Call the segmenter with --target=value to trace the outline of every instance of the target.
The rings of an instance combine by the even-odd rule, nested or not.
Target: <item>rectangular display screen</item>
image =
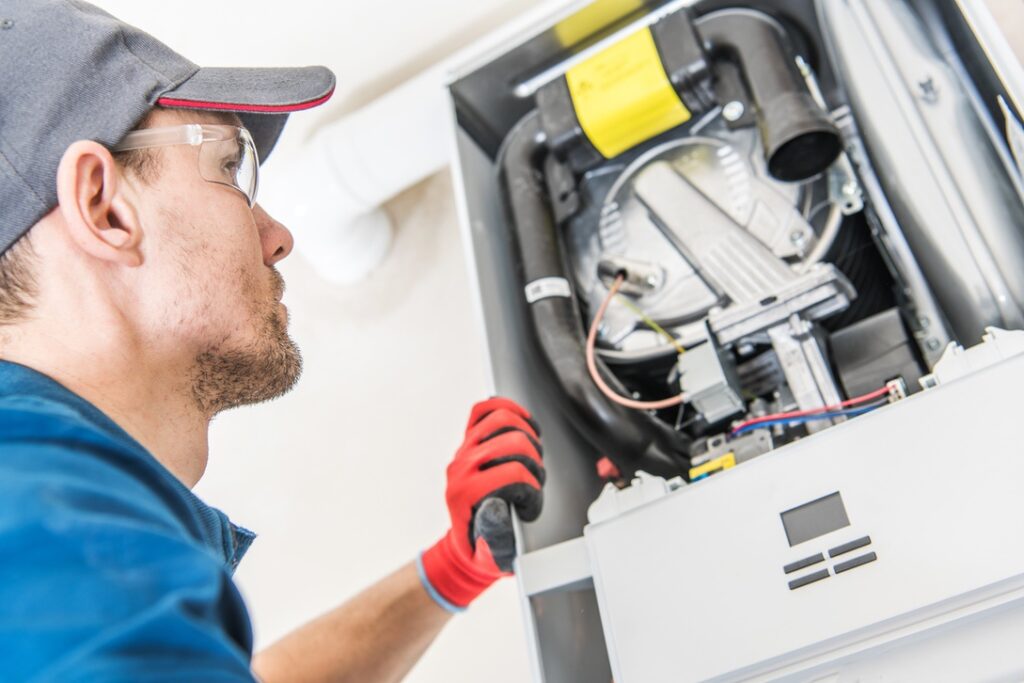
[[[796,545],[850,525],[848,517],[839,492],[826,496],[781,513],[782,520],[790,546]]]

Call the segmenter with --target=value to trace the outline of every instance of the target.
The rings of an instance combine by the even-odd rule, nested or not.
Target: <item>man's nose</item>
[[[258,203],[254,208],[254,214],[256,219],[261,241],[264,261],[265,265],[272,266],[287,257],[293,249],[294,241],[292,234],[285,226],[271,217]]]

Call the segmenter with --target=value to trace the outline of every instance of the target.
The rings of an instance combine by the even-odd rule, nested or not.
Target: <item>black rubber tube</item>
[[[713,59],[729,59],[739,66],[754,104],[769,172],[782,181],[804,180],[820,173],[830,166],[842,150],[840,134],[827,115],[810,95],[805,82],[798,70],[782,29],[775,20],[761,12],[744,9],[729,9],[712,13],[699,18],[695,23],[706,49]]]
[[[585,359],[585,335],[575,294],[570,298],[554,296],[527,304],[536,339],[565,395],[566,415],[599,455],[607,455],[627,477],[639,468],[652,474],[672,476],[683,473],[688,463],[686,455],[691,439],[647,413],[619,406],[603,395],[589,376]],[[560,241],[540,171],[548,151],[538,113],[533,111],[521,120],[506,138],[498,160],[504,186],[508,212],[519,248],[521,271],[524,285],[543,278],[568,278]],[[618,391],[623,388],[598,361],[604,376]]]

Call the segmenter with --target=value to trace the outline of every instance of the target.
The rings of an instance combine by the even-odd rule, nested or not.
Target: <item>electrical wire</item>
[[[889,387],[884,387],[860,396],[855,397],[834,405],[812,409],[771,414],[745,421],[736,426],[732,430],[733,435],[749,426],[768,421],[773,421],[810,416],[837,411],[850,406],[855,406],[881,397],[889,393]]]
[[[812,421],[826,419],[832,419],[840,417],[853,417],[867,413],[886,405],[887,401],[868,406],[844,410],[776,419],[770,419],[755,423],[748,423],[732,431],[732,437],[738,436],[748,431],[779,424],[801,424]]]
[[[664,337],[676,350],[678,355],[684,355],[685,349],[674,336],[669,333],[642,310],[623,295],[619,294],[616,299],[628,308],[644,322],[649,327],[654,331]]]
[[[610,303],[615,297],[624,282],[624,276],[620,274],[616,278],[610,289],[608,294],[599,308],[591,324],[586,343],[586,363],[591,377],[598,388],[607,398],[620,405],[634,409],[643,410],[657,410],[681,404],[687,399],[685,393],[681,393],[673,397],[656,401],[640,401],[620,395],[607,384],[600,374],[596,364],[596,342],[598,330]]]

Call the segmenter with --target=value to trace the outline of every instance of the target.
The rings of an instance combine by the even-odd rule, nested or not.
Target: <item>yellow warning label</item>
[[[691,468],[689,474],[691,480],[706,474],[721,470],[729,469],[736,466],[735,454],[731,452],[714,459],[696,468]]]
[[[623,19],[628,15],[643,8],[644,0],[595,0],[593,2],[559,23],[555,27],[555,35],[562,47],[572,47]]]
[[[661,61],[650,28],[644,28],[614,44],[566,72],[568,87],[578,119],[589,140],[605,158],[612,158],[640,143],[691,119],[691,114],[672,87]]]

